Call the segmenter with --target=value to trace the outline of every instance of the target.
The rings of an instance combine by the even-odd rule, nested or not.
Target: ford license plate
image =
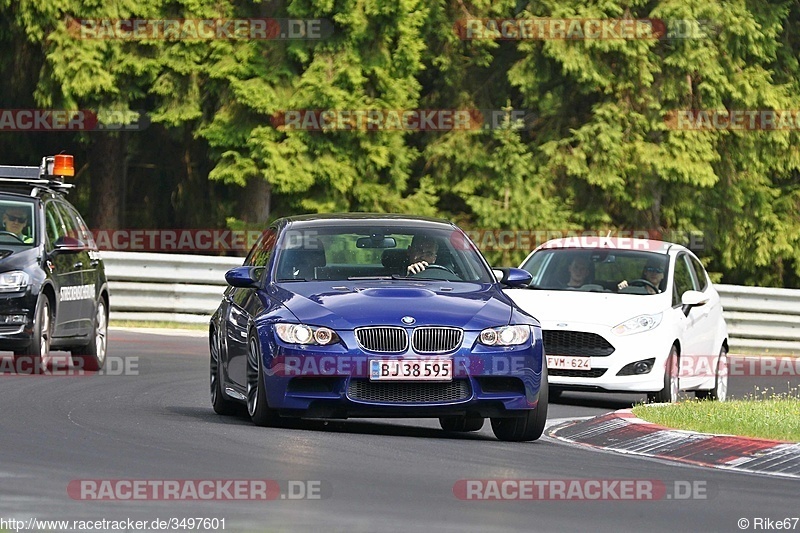
[[[547,368],[552,369],[587,370],[591,370],[590,357],[574,356],[569,356],[547,355]]]

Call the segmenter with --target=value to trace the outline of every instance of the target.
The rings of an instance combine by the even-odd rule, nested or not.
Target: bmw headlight
[[[27,273],[22,271],[11,271],[9,272],[0,273],[0,292],[13,292],[25,289],[29,282],[29,277]]]
[[[332,330],[326,327],[316,327],[303,324],[296,324],[280,323],[275,325],[275,331],[277,335],[283,342],[292,344],[315,345],[326,345],[336,343],[339,339],[338,335]]]
[[[524,344],[531,336],[530,326],[526,325],[510,325],[507,326],[483,329],[479,336],[479,342],[485,345],[492,346],[507,346]]]
[[[641,315],[628,320],[612,328],[613,333],[620,336],[635,334],[651,330],[658,326],[662,319],[662,312],[654,315]]]

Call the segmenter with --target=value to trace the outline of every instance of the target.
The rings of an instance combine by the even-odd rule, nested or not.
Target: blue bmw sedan
[[[290,217],[276,221],[250,251],[243,265],[225,273],[229,286],[209,325],[210,385],[213,410],[222,415],[236,414],[244,404],[254,424],[274,427],[287,418],[436,417],[445,431],[478,431],[487,417],[498,440],[528,441],[540,438],[546,421],[548,388],[540,324],[517,306],[500,289],[527,285],[531,275],[517,268],[492,270],[466,234],[447,221],[396,215],[343,214]]]

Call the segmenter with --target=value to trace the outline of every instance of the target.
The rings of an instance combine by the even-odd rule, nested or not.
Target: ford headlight
[[[500,327],[483,329],[479,336],[479,342],[485,345],[492,346],[507,346],[518,345],[526,343],[531,336],[530,326],[526,325],[511,325]]]
[[[12,271],[8,272],[0,273],[0,292],[13,292],[22,290],[26,288],[29,281],[29,277],[27,273],[22,271]]]
[[[628,320],[612,328],[613,333],[620,336],[635,334],[651,330],[658,326],[662,319],[662,313],[652,315],[641,315]]]
[[[275,331],[277,335],[283,342],[291,344],[316,345],[326,345],[336,343],[339,339],[338,335],[332,330],[326,327],[316,327],[303,324],[296,324],[280,323],[275,325]]]

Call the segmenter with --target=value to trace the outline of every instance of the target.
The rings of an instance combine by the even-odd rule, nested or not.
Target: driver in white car
[[[662,265],[649,261],[642,271],[641,279],[650,283],[644,285],[648,293],[649,294],[657,294],[661,292],[660,285],[664,277],[664,269]],[[624,289],[629,285],[626,279],[618,283],[618,289]]]
[[[433,239],[426,236],[419,235],[414,237],[408,251],[410,263],[407,268],[407,275],[416,274],[425,270],[428,266],[436,261],[438,250],[438,243]]]

